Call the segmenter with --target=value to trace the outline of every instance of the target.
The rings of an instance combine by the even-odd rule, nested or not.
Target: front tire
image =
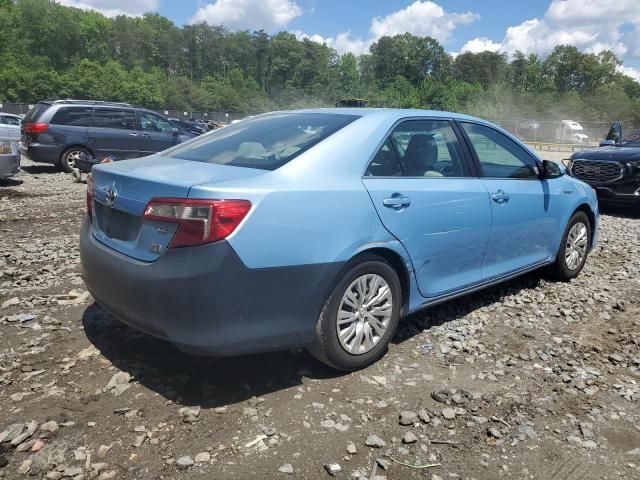
[[[402,300],[401,284],[397,274],[391,265],[381,257],[366,254],[360,257],[350,266],[334,288],[324,306],[317,323],[314,343],[309,348],[310,353],[318,360],[336,369],[344,371],[353,371],[361,369],[375,362],[385,354],[398,324]]]
[[[565,230],[556,260],[550,268],[551,275],[556,279],[562,281],[568,281],[574,278],[580,273],[584,266],[591,246],[591,225],[588,216],[583,211],[577,211],[570,219]]]
[[[89,152],[85,149],[81,147],[72,147],[65,151],[62,156],[60,160],[60,166],[65,173],[72,173],[77,167],[75,162],[84,155],[89,155]]]

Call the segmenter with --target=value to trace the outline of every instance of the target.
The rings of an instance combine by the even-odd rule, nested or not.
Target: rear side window
[[[129,130],[135,130],[136,128],[134,110],[117,108],[103,108],[99,107],[95,108],[94,119],[94,126],[98,127],[107,128]]]
[[[43,113],[52,105],[48,103],[38,103],[27,113],[23,119],[23,123],[32,122],[36,122],[41,115]]]
[[[399,159],[390,138],[387,139],[375,155],[365,173],[365,176],[387,177],[390,176],[402,176],[403,174]]]
[[[93,107],[61,107],[54,115],[50,122],[52,124],[58,125],[79,126],[90,126],[92,123],[92,119]]]
[[[409,177],[465,177],[469,175],[468,168],[455,133],[449,121],[443,120],[411,120],[401,123],[391,134],[390,139],[397,153],[405,175]]]
[[[203,136],[173,149],[164,155],[169,157],[209,163],[270,170],[274,170],[285,164],[358,118],[360,116],[322,113],[278,113],[253,118],[219,130],[214,133]]]

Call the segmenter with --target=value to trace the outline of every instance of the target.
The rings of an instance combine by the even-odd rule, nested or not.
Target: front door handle
[[[383,200],[383,205],[394,210],[398,211],[403,209],[409,207],[411,203],[411,199],[399,193],[394,193],[392,196]]]
[[[510,199],[510,196],[502,190],[501,189],[494,193],[493,193],[491,197],[496,203],[501,204],[507,203]]]

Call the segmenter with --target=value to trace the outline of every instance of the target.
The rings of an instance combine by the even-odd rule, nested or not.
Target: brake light
[[[92,214],[93,199],[94,191],[94,182],[90,173],[87,177],[87,181],[86,202],[86,208],[88,216],[91,218]]]
[[[34,134],[40,134],[46,132],[48,129],[49,125],[45,123],[35,123],[31,122],[29,123],[25,123],[24,125],[24,129],[25,133]]]
[[[164,198],[154,198],[149,201],[144,212],[144,218],[151,220],[170,222],[178,224],[178,228],[168,247],[173,248],[198,245],[219,241],[229,236],[239,225],[251,208],[251,203],[246,200],[215,200]]]

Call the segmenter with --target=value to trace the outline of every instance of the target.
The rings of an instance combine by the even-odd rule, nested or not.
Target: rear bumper
[[[46,144],[35,143],[27,145],[22,144],[20,148],[20,153],[32,161],[43,163],[58,164],[62,153],[62,148],[54,144],[52,145]]]
[[[217,356],[244,354],[300,347],[313,341],[317,319],[333,281],[343,264],[338,263],[263,269],[248,269],[241,261],[231,246],[224,241],[202,246],[168,250],[155,262],[141,262],[116,252],[97,241],[90,232],[89,223],[85,219],[80,236],[80,251],[84,281],[97,303],[125,323],[144,332],[169,341],[185,352]]]

